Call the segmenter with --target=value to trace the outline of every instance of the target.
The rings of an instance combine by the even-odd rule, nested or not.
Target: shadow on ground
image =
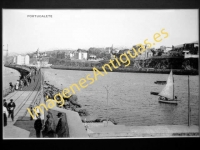
[[[35,138],[36,136],[36,132],[34,128],[34,124],[35,120],[30,120],[30,117],[22,117],[20,115],[14,124],[16,126],[25,130],[29,131],[30,133],[29,137]],[[42,124],[44,122],[42,119]]]

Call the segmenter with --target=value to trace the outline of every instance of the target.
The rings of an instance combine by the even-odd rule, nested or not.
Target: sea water
[[[168,74],[137,73],[135,73],[107,72],[109,73],[103,76],[99,75],[94,83],[85,88],[80,88],[80,92],[74,87],[77,97],[78,95],[78,102],[91,114],[97,114],[101,118],[106,118],[107,116],[114,119],[118,124],[131,125],[138,125],[142,126],[151,125],[187,125],[188,121],[188,76],[184,75],[174,75],[175,87],[175,94],[178,98],[178,105],[159,103],[158,100],[158,96],[152,95],[151,96],[150,92],[160,92],[165,85],[158,85],[153,83],[158,80],[167,81]],[[45,81],[59,88],[68,88],[71,84],[78,83],[81,78],[85,78],[90,73],[93,78],[93,72],[91,71],[60,70],[57,69],[43,69],[44,73]],[[191,119],[191,123],[198,126],[198,110],[199,102],[198,98],[199,94],[199,76],[189,76],[190,87]],[[108,86],[108,93],[105,87]],[[107,100],[107,93],[109,95]]]

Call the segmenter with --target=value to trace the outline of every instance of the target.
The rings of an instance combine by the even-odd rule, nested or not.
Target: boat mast
[[[174,99],[174,77],[172,72],[173,82],[173,101]]]
[[[190,112],[191,114],[190,105],[190,92],[189,79],[189,74],[188,77],[188,125],[189,127],[191,123],[190,120]]]

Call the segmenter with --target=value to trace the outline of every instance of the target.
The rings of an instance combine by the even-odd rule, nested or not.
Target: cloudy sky
[[[64,10],[56,9],[43,10],[35,9],[30,10],[26,9],[3,9],[3,49],[6,49],[8,44],[9,52],[23,53],[36,51],[39,47],[40,51],[59,49],[76,49],[80,48],[87,49],[91,47],[110,47],[113,43],[113,47],[121,47],[130,48],[134,45],[141,43],[146,39],[151,42],[153,42],[153,35],[156,33],[160,33],[163,28],[170,35],[155,45],[156,48],[162,45],[169,46],[176,45],[196,41],[198,40],[198,9],[189,10],[191,9],[163,10],[154,10],[146,9],[148,10],[120,9],[70,9],[71,10],[63,9]],[[38,18],[37,17],[31,18],[26,16],[29,15],[52,15],[52,18]]]

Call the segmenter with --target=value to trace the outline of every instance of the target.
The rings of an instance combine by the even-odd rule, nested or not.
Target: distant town
[[[47,67],[53,65],[57,65],[79,67],[87,67],[100,66],[104,63],[108,62],[110,59],[114,59],[124,53],[132,49],[122,49],[112,47],[100,48],[92,47],[87,50],[83,49],[71,50],[65,49],[67,50],[56,50],[40,52],[39,48],[34,52],[23,55],[17,54],[19,55],[9,56],[8,52],[6,56],[6,64],[31,65],[38,65],[43,67]],[[147,48],[145,52],[141,54],[136,58],[131,60],[131,64],[129,67],[136,69],[146,68],[163,69],[182,69],[186,70],[197,69],[198,71],[198,63],[199,51],[198,49],[199,45],[198,41],[190,43],[185,43],[180,45],[172,46],[161,46],[158,48]],[[138,46],[135,45],[132,47],[138,50]],[[125,66],[121,66],[122,68]]]

